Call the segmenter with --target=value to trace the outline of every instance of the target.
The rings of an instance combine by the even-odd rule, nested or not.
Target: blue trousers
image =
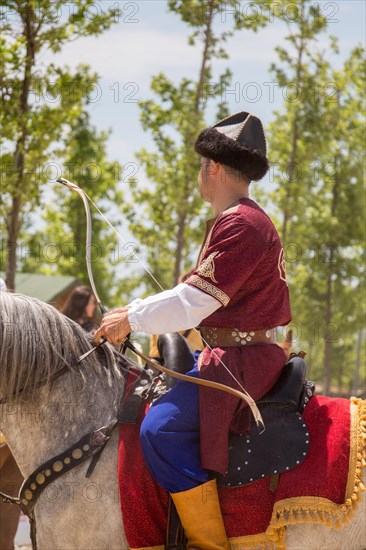
[[[163,488],[172,493],[189,490],[209,480],[208,472],[202,469],[200,463],[200,430],[199,407],[199,387],[195,384],[178,380],[176,384],[165,396],[160,399],[151,407],[141,425],[140,437],[142,452],[146,463],[153,477]],[[194,368],[187,374],[193,377],[198,377],[197,363]]]

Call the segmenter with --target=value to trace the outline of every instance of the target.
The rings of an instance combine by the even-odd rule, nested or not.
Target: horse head
[[[124,378],[122,374],[120,356],[112,346],[106,344],[78,363],[78,358],[94,348],[92,337],[78,325],[63,315],[53,307],[39,300],[18,294],[0,293],[0,427],[24,475],[46,456],[75,439],[79,435],[108,424],[115,418],[124,388]],[[24,453],[24,445],[32,446],[32,453]]]
[[[92,337],[77,324],[66,317],[53,307],[39,300],[18,294],[0,293],[0,300],[0,391],[4,402],[10,401],[21,395],[22,400],[34,399],[41,386],[49,388],[57,373],[70,371],[79,375],[81,379],[85,379],[86,372],[94,372],[96,376],[116,381],[121,377],[117,352],[111,346],[106,345],[87,357],[78,365],[77,358],[94,348]]]

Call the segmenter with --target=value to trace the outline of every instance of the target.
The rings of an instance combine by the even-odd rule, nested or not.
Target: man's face
[[[214,173],[214,169],[215,163],[209,159],[202,156],[200,160],[201,166],[198,176],[198,180],[199,188],[201,196],[204,201],[210,202],[213,197],[214,189],[214,182],[215,178]]]

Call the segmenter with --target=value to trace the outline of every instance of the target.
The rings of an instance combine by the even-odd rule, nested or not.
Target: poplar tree
[[[273,3],[273,15],[279,20],[288,24],[291,31],[285,38],[284,44],[275,48],[279,62],[271,64],[270,71],[284,98],[284,107],[275,113],[274,121],[270,125],[268,132],[271,157],[272,175],[277,185],[275,191],[269,198],[274,201],[280,223],[280,236],[284,246],[294,238],[293,223],[298,217],[306,202],[307,186],[311,184],[312,173],[310,162],[314,157],[313,153],[321,145],[320,108],[317,96],[324,91],[317,88],[316,74],[320,71],[319,60],[315,54],[319,35],[327,28],[327,20],[321,13],[321,7],[310,0],[299,0],[292,11],[288,9],[287,3],[283,1]],[[258,2],[264,7],[266,2]]]
[[[86,285],[90,284],[87,271],[85,255],[86,231],[86,218],[80,196],[57,183],[54,188],[54,200],[46,207],[43,217],[45,228],[24,239],[25,258],[22,266],[24,271],[51,274],[71,275]],[[106,143],[109,136],[109,132],[99,132],[90,122],[90,115],[85,111],[73,123],[69,134],[62,149],[63,157],[63,177],[78,184],[96,203],[101,205],[110,212],[110,221],[114,227],[118,227],[119,219],[113,216],[113,212],[120,213],[118,205],[122,203],[122,192],[118,190],[122,169],[117,161],[108,161],[106,157]],[[93,276],[99,296],[104,304],[111,305],[109,301],[114,279],[114,267],[129,256],[117,242],[117,237],[94,207],[90,204],[92,232],[92,239],[90,249]]]
[[[341,70],[334,70],[326,66],[326,81],[332,84],[331,92],[327,91],[319,100],[322,104],[322,143],[314,160],[316,180],[310,192],[301,234],[304,243],[309,243],[309,233],[316,254],[311,274],[306,278],[305,289],[312,288],[311,301],[314,305],[315,316],[318,320],[317,329],[322,355],[322,372],[323,392],[330,393],[331,383],[340,387],[344,384],[351,385],[355,366],[358,334],[365,326],[364,312],[361,307],[364,302],[363,284],[365,279],[364,182],[365,150],[364,146],[365,104],[365,50],[357,46],[351,53]],[[350,353],[344,353],[344,348],[348,349]],[[311,229],[304,232],[304,226]]]
[[[197,80],[184,78],[176,85],[166,75],[161,73],[152,79],[151,88],[156,98],[140,102],[142,128],[151,134],[155,147],[155,152],[149,152],[143,147],[136,156],[148,179],[148,183],[144,188],[138,180],[130,181],[131,200],[125,210],[131,232],[141,245],[146,257],[146,262],[155,278],[163,288],[170,288],[176,284],[181,274],[193,267],[197,252],[198,243],[202,240],[203,220],[207,217],[208,209],[204,206],[198,192],[197,177],[199,170],[199,158],[194,152],[194,144],[199,132],[206,125],[204,117],[209,101],[216,105],[216,116],[218,120],[228,114],[222,92],[230,84],[231,72],[227,70],[213,81],[214,60],[229,57],[224,47],[226,39],[236,31],[244,29],[256,31],[268,22],[266,16],[258,16],[258,11],[252,8],[243,15],[238,11],[234,17],[231,30],[216,32],[215,22],[219,23],[224,10],[235,11],[239,3],[232,1],[212,0],[205,2],[194,0],[170,0],[168,4],[170,10],[178,15],[193,30],[188,43],[201,51]],[[147,293],[161,290],[151,277],[145,273],[133,277],[134,285],[142,282]],[[122,293],[126,286],[125,281],[117,292]]]
[[[28,212],[39,204],[43,185],[49,178],[47,167],[54,143],[62,139],[72,122],[79,116],[93,89],[96,79],[87,66],[81,66],[73,73],[67,68],[57,67],[53,62],[40,64],[39,60],[45,51],[56,53],[60,51],[64,44],[80,36],[97,35],[108,29],[117,18],[118,12],[114,7],[107,11],[95,10],[94,0],[78,0],[70,5],[62,0],[3,0],[1,13],[2,23],[2,33],[0,41],[1,73],[1,155],[2,225],[6,235],[2,243],[3,247],[2,262],[6,272],[6,282],[9,289],[14,289],[18,237]]]
[[[313,376],[322,380],[324,393],[330,393],[332,384],[351,386],[355,365],[360,364],[356,357],[357,334],[365,324],[358,306],[361,300],[360,287],[364,271],[363,255],[364,246],[361,222],[363,217],[362,180],[364,157],[363,139],[364,109],[364,51],[356,47],[340,71],[333,70],[327,58],[327,52],[317,50],[316,41],[318,33],[325,29],[326,21],[322,18],[318,7],[304,0],[298,17],[293,23],[295,28],[287,38],[290,48],[277,48],[280,62],[271,67],[275,78],[287,98],[282,108],[276,112],[270,127],[269,141],[275,188],[269,199],[275,204],[282,227],[281,235],[285,248],[294,323],[298,340],[296,347],[305,347],[310,353],[308,360]],[[336,38],[330,37],[328,52],[338,53]]]

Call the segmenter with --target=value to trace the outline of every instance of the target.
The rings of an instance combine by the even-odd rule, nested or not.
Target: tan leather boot
[[[187,548],[190,550],[228,550],[229,548],[217,492],[216,480],[213,480],[186,491],[171,494],[186,535],[188,542]]]

